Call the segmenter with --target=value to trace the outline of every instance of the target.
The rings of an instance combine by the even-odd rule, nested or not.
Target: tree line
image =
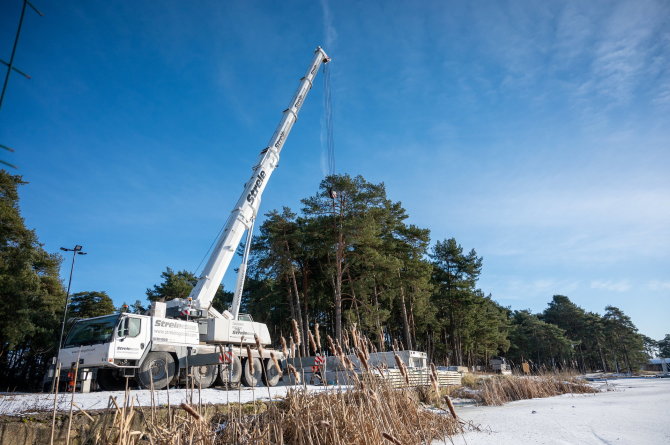
[[[378,351],[389,350],[397,341],[406,348],[426,351],[433,362],[469,366],[486,365],[491,357],[504,355],[515,363],[528,362],[536,369],[556,369],[568,367],[583,370],[634,371],[649,357],[651,340],[640,334],[628,316],[617,307],[607,306],[603,315],[585,311],[565,296],[555,295],[543,313],[535,314],[528,310],[514,310],[502,306],[477,286],[484,259],[473,249],[467,251],[453,238],[436,241],[431,247],[429,230],[408,223],[406,209],[388,198],[383,184],[370,183],[360,176],[337,175],[326,178],[315,195],[303,199],[300,214],[288,208],[268,213],[252,246],[251,272],[243,299],[244,309],[268,324],[275,337],[290,334],[289,320],[294,318],[305,331],[316,324],[328,334],[341,339],[344,326],[355,326],[369,337]]]
[[[295,319],[303,332],[319,324],[322,335],[342,338],[354,326],[369,337],[375,350],[388,350],[394,346],[426,351],[437,364],[485,365],[492,356],[504,355],[515,363],[528,362],[538,369],[574,368],[582,370],[630,371],[635,369],[652,354],[670,356],[670,334],[658,342],[641,335],[628,316],[616,307],[607,306],[603,315],[585,311],[564,296],[556,295],[542,313],[505,308],[477,287],[484,259],[473,249],[467,251],[453,238],[430,243],[430,231],[407,222],[408,216],[401,204],[388,199],[384,184],[373,184],[359,176],[337,175],[326,178],[314,195],[303,199],[299,214],[288,208],[268,212],[252,245],[249,274],[244,290],[242,310],[267,324],[274,338],[291,335],[290,320]],[[5,310],[0,313],[0,380],[8,387],[39,387],[43,376],[57,350],[66,295],[59,273],[62,256],[45,251],[34,230],[28,229],[20,213],[18,189],[25,181],[0,169],[0,296]],[[125,310],[143,314],[149,302],[186,297],[198,279],[192,272],[167,269],[161,274],[159,283],[146,290],[147,303],[137,300],[127,308],[117,308],[105,291],[87,291],[71,295],[66,327],[79,319]],[[233,294],[220,288],[213,305],[221,311],[229,306]]]

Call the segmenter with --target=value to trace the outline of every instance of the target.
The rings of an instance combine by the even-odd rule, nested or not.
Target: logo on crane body
[[[303,100],[303,95],[299,95],[295,103],[295,108],[299,109],[302,104]]]
[[[277,141],[274,145],[275,148],[279,148],[282,144],[284,140],[285,137],[285,133],[286,132],[282,131],[279,136],[278,140]]]
[[[263,183],[266,176],[266,173],[262,170],[261,170],[258,175],[254,183],[254,185],[249,194],[248,194],[246,199],[248,203],[253,204],[254,201],[259,192],[260,188]]]

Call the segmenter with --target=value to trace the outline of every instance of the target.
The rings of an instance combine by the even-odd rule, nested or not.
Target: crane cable
[[[333,130],[333,119],[332,106],[331,87],[330,64],[323,64],[324,105],[322,123],[322,132],[321,136],[322,150],[322,163],[324,167],[324,176],[330,176],[335,174],[335,160]]]
[[[321,141],[325,159],[324,166],[324,176],[331,176],[335,174],[335,160],[333,130],[332,104],[330,70],[329,68],[330,64],[326,62],[323,67],[324,105],[321,134]],[[196,275],[205,261],[225,227],[224,223],[196,268]]]

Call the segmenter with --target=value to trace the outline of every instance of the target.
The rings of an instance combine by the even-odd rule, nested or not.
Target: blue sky
[[[467,249],[474,248],[485,258],[480,288],[511,308],[542,311],[553,294],[563,293],[588,310],[601,312],[608,303],[622,308],[645,334],[658,339],[669,332],[670,299],[670,6],[666,1],[423,2],[325,1],[317,2],[120,2],[35,2],[46,17],[27,13],[15,63],[34,79],[13,76],[0,115],[0,143],[14,147],[17,153],[4,155],[30,183],[22,188],[22,214],[49,251],[82,243],[89,254],[77,263],[72,291],[105,290],[118,302],[140,300],[166,267],[195,270],[237,198],[260,149],[264,147],[310,60],[315,46],[321,43],[331,56],[337,170],[385,183],[391,199],[402,201],[414,224],[431,229],[433,240],[454,237]],[[282,154],[282,160],[263,197],[262,212],[283,206],[299,207],[299,199],[314,193],[323,175],[320,135],[324,101],[319,77]],[[8,60],[21,1],[5,0],[0,7],[0,56]],[[223,282],[231,287],[235,277],[230,272]]]

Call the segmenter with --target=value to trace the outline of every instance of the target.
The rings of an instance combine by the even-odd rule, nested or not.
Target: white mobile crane
[[[80,320],[74,324],[58,354],[58,360],[63,370],[80,370],[76,377],[85,391],[94,380],[101,389],[116,390],[126,377],[132,377],[144,388],[163,389],[188,371],[197,385],[206,388],[217,382],[235,387],[241,382],[248,386],[255,386],[262,381],[273,386],[278,383],[281,374],[273,367],[267,349],[261,354],[255,347],[252,351],[253,373],[244,365],[248,359],[242,352],[242,346],[255,345],[255,335],[263,346],[272,344],[267,325],[253,321],[249,315],[239,314],[242,292],[251,237],[262,194],[272,173],[277,167],[281,151],[321,65],[331,61],[322,48],[317,47],[313,60],[268,144],[261,152],[252,174],[215,244],[207,264],[188,298],[153,303],[148,315],[122,313]],[[246,230],[247,240],[231,307],[221,313],[212,307],[213,298]],[[281,359],[281,354],[275,350],[276,357]]]

